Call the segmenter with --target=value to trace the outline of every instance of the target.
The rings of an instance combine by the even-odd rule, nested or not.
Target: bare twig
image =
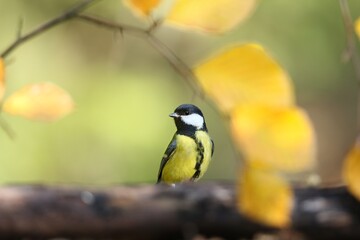
[[[197,83],[198,82],[195,75],[194,75],[192,71],[175,53],[156,37],[150,34],[147,40],[168,62],[187,82],[194,90],[196,95],[199,96],[203,97],[201,90],[201,89]]]
[[[154,30],[157,26],[157,24],[151,25],[149,29],[145,29],[133,26],[111,22],[110,21],[87,15],[79,14],[78,18],[97,25],[122,32],[126,32],[126,33],[146,39],[152,47],[160,53],[168,62],[186,81],[194,90],[197,96],[202,96],[202,92],[200,87],[197,83],[196,78],[190,68],[169,48],[165,44],[152,34]]]
[[[21,36],[18,36],[16,40],[9,46],[0,54],[1,57],[4,58],[9,55],[12,51],[22,44],[36,36],[57,25],[71,19],[76,16],[79,12],[83,10],[93,2],[96,0],[84,0],[75,6],[67,10],[62,14],[50,20],[39,26],[33,30]]]
[[[23,35],[21,34],[23,21],[20,21],[16,40],[1,53],[0,57],[4,58],[9,55],[12,51],[25,42],[57,25],[75,17],[97,25],[111,29],[120,31],[121,33],[126,32],[132,35],[141,37],[147,40],[151,46],[161,54],[169,63],[187,82],[194,90],[197,96],[203,96],[201,89],[191,69],[169,48],[166,45],[153,35],[154,30],[161,24],[161,21],[155,21],[148,29],[144,29],[128,25],[115,23],[105,20],[86,15],[80,14],[79,13],[95,0],[83,0],[81,3],[69,9],[59,16],[52,19],[39,26],[33,30]]]
[[[129,25],[123,24],[114,23],[107,20],[96,17],[83,14],[79,14],[78,13],[77,18],[93,24],[99,25],[99,26],[107,28],[111,30],[116,30],[122,32],[126,32],[134,36],[145,38],[149,35],[148,34],[146,30],[141,28]]]
[[[16,38],[17,39],[21,38],[23,28],[24,18],[22,17],[20,17],[18,25],[18,29],[17,33]]]
[[[360,130],[360,60],[356,46],[354,29],[353,22],[349,8],[348,1],[346,0],[339,0],[340,7],[346,33],[346,38],[347,44],[346,55],[351,61],[355,72],[355,76],[358,84],[359,85],[358,90],[358,101],[357,120],[358,130]]]

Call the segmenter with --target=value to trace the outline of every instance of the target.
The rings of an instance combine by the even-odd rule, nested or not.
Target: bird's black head
[[[183,104],[181,105],[175,109],[174,113],[170,114],[170,117],[173,117],[177,128],[178,132],[190,132],[194,133],[197,130],[202,130],[207,131],[207,129],[204,117],[200,109],[194,105],[190,104]]]

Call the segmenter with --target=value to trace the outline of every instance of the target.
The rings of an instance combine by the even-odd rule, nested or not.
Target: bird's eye
[[[185,115],[189,115],[189,111],[187,109],[184,113]]]

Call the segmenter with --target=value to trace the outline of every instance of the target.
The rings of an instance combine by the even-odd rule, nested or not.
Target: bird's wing
[[[213,156],[214,151],[215,147],[214,142],[215,141],[211,140],[212,145],[211,156]]]
[[[174,151],[176,148],[177,143],[176,140],[176,135],[174,135],[174,136],[167,148],[161,161],[159,170],[157,183],[159,183],[161,181],[162,173],[164,167],[167,162],[174,153]]]

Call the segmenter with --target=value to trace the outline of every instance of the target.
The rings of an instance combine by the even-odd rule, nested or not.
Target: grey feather
[[[166,164],[170,158],[174,153],[176,148],[177,143],[176,140],[176,135],[174,135],[174,136],[167,148],[161,161],[159,170],[157,183],[161,182],[162,174],[163,169]]]

